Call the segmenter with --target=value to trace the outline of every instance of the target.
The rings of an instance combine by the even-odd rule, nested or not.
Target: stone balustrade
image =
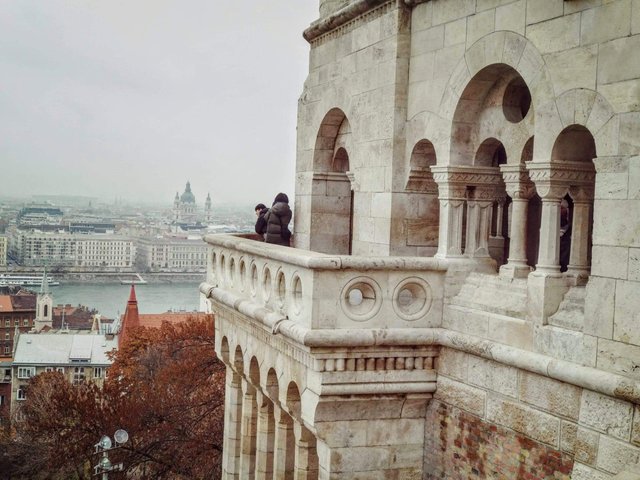
[[[202,287],[205,292],[212,290],[212,297],[233,295],[246,309],[262,309],[262,314],[275,324],[280,319],[289,319],[307,329],[413,328],[438,327],[441,323],[446,262],[431,258],[410,258],[394,257],[374,258],[331,255],[267,244],[233,235],[207,235],[204,240],[211,245],[206,284]]]

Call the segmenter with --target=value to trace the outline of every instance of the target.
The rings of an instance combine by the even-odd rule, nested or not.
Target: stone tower
[[[204,222],[209,225],[212,221],[212,203],[210,195],[208,192],[207,197],[205,202],[204,213]]]
[[[43,274],[40,292],[37,294],[36,303],[36,316],[34,322],[35,331],[41,331],[45,326],[52,327],[53,311],[53,299],[49,289],[47,274],[45,268]]]
[[[266,244],[241,236],[209,235],[208,273],[200,291],[210,300],[216,319],[216,353],[227,366],[223,478],[293,478],[319,479],[388,478],[429,480],[466,478],[607,480],[640,478],[640,261],[640,3],[636,0],[321,0],[321,15],[303,33],[310,46],[309,71],[298,105],[294,248]]]

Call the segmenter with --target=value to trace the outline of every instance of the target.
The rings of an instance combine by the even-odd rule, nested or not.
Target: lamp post
[[[110,437],[105,435],[101,437],[100,441],[95,446],[95,453],[98,454],[103,453],[97,465],[94,466],[94,476],[102,474],[102,480],[108,480],[108,473],[114,471],[124,471],[123,463],[119,463],[114,466],[109,459],[108,452],[114,449],[119,448],[128,441],[128,434],[124,429],[119,429],[114,434],[115,445],[114,447]]]

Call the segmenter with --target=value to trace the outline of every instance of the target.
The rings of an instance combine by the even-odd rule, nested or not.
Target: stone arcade
[[[200,287],[216,314],[217,352],[227,366],[226,412],[223,474],[225,479],[515,479],[636,480],[640,455],[640,56],[640,0],[320,0],[320,17],[303,34],[311,46],[309,74],[299,101],[294,249],[266,244],[235,236],[209,235],[208,280]]]

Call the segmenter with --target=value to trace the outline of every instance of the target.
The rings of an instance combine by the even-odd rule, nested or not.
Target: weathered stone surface
[[[606,473],[584,465],[576,462],[571,476],[572,480],[612,480],[612,476]]]
[[[469,386],[465,384],[448,378],[441,375],[438,380],[438,387],[433,397],[448,404],[480,416],[484,416],[485,410],[485,404],[486,394],[483,390]]]
[[[619,400],[597,393],[587,390],[583,391],[579,420],[581,425],[585,425],[608,435],[624,440],[628,440],[630,433],[633,408],[630,403]]]
[[[531,1],[527,2],[527,10],[526,12],[527,24],[532,24],[542,22],[559,16],[564,13],[564,6],[562,0],[541,0],[537,1]]]
[[[514,398],[517,396],[518,376],[518,370],[514,368],[502,365],[496,362],[469,355],[468,364],[468,381],[473,385],[509,396]]]
[[[578,88],[591,89],[595,89],[595,76],[597,65],[597,47],[590,46],[588,47],[580,47],[549,54],[544,56],[545,62],[553,79],[554,91],[559,95],[569,90]]]
[[[582,427],[577,428],[574,448],[574,452],[576,460],[585,464],[595,466],[597,458],[597,453],[599,437],[598,433]]]
[[[627,279],[628,265],[628,248],[624,247],[602,246],[593,246],[593,253],[592,274],[600,277],[604,277],[622,279]]]
[[[614,39],[628,36],[630,32],[631,0],[621,0],[614,2],[606,3],[599,7],[587,10],[582,13],[581,34],[581,44],[584,45],[595,43],[602,43]]]
[[[527,26],[527,36],[535,45],[540,53],[544,54],[573,48],[579,46],[580,42],[580,14],[576,14],[565,17],[561,17],[547,22]],[[555,4],[558,0],[553,0]],[[545,2],[535,2],[536,4]],[[533,2],[528,3],[530,6]]]
[[[601,45],[599,50],[598,73],[598,81],[601,83],[610,83],[638,78],[640,75],[640,37],[636,36],[632,36],[611,41]]]
[[[640,459],[640,449],[629,444],[601,434],[598,448],[597,463],[598,468],[610,473],[615,474],[620,473],[627,466],[637,463]]]
[[[584,333],[595,336],[605,338],[612,338],[613,334],[613,324],[615,301],[615,280],[611,279],[591,276],[586,287],[587,291],[585,302]],[[604,259],[600,260],[596,257],[593,261],[604,261]]]
[[[538,441],[551,445],[558,446],[559,442],[560,428],[560,420],[553,416],[515,402],[508,401],[490,395],[487,399],[487,419],[498,424],[503,425],[516,431],[524,434]]]
[[[561,431],[560,446],[561,450],[569,453],[574,454],[575,452],[576,441],[577,435],[578,425],[572,422],[562,421],[561,424]]]
[[[597,367],[605,370],[640,379],[640,346],[630,345],[625,343],[603,339],[599,339],[598,346]]]
[[[618,280],[616,283],[616,295],[613,339],[626,343],[630,343],[636,345],[640,345],[640,328],[637,327],[640,325],[640,317],[639,300],[637,293],[640,287],[640,283],[628,281]]]
[[[543,376],[525,372],[520,372],[519,397],[520,400],[529,404],[536,406],[553,414],[575,420],[579,417],[582,389],[569,384],[557,381]]]
[[[629,251],[628,276],[628,280],[639,282],[640,280],[640,248],[630,248]]]
[[[640,406],[636,405],[634,408],[634,417],[632,427],[631,441],[635,446],[640,446]]]
[[[526,9],[526,4],[525,0],[521,0],[496,8],[495,25],[496,30],[503,30],[512,31],[517,33],[523,35],[525,31],[525,17],[524,13]]]

